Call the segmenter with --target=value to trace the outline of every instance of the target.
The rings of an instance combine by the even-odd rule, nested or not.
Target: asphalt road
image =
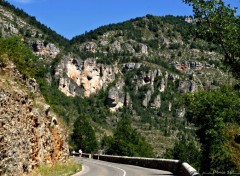
[[[145,168],[136,166],[128,165],[113,163],[102,161],[92,159],[80,158],[76,158],[78,157],[74,158],[83,165],[83,171],[72,176],[159,176],[163,175],[168,176],[173,175],[171,172]]]

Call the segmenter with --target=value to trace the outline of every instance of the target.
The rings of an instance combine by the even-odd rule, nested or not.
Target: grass
[[[48,165],[43,165],[33,170],[34,171],[30,173],[29,176],[70,176],[76,173],[81,171],[82,169],[82,165],[81,165],[75,161],[71,159],[70,159],[65,163],[56,163],[56,164],[52,166]]]

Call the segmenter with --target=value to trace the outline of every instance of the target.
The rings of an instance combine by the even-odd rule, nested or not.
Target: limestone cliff
[[[0,152],[0,175],[22,175],[30,171],[34,168],[45,163],[52,164],[59,160],[65,160],[68,155],[68,145],[66,139],[66,130],[64,130],[63,126],[57,119],[54,113],[50,110],[50,106],[45,103],[43,98],[39,92],[38,93],[36,82],[32,79],[24,80],[13,64],[8,63],[8,66],[0,68]]]
[[[131,109],[131,99],[128,93],[124,92],[124,90],[123,89],[125,84],[123,79],[119,79],[115,85],[109,89],[108,94],[107,100],[107,104],[112,112],[116,112],[119,108],[126,107],[130,107]]]
[[[6,37],[16,35],[21,35],[23,40],[27,43],[35,54],[40,57],[45,58],[52,58],[50,59],[56,58],[57,54],[60,53],[60,48],[54,44],[45,39],[47,37],[44,37],[44,32],[37,28],[31,25],[22,18],[15,14],[10,10],[5,7],[0,5],[0,34],[4,37]]]
[[[162,17],[147,16],[130,20],[122,23],[108,25],[75,37],[70,41],[61,36],[23,12],[7,5],[7,1],[0,1],[0,36],[7,37],[14,35],[20,35],[23,42],[28,45],[40,60],[33,69],[44,68],[40,74],[42,78],[47,78],[48,85],[43,84],[44,94],[48,100],[56,100],[60,94],[53,84],[58,83],[58,89],[68,96],[86,97],[96,94],[99,90],[104,89],[108,91],[101,93],[95,97],[87,98],[70,98],[66,101],[49,101],[54,106],[65,113],[58,113],[62,115],[72,124],[76,118],[82,115],[89,115],[98,133],[105,134],[97,130],[106,127],[108,131],[114,128],[114,124],[122,117],[121,107],[128,107],[136,128],[146,132],[148,142],[153,144],[158,156],[162,157],[163,152],[177,139],[177,133],[186,128],[179,128],[179,124],[183,124],[185,112],[185,106],[178,108],[180,93],[193,92],[201,90],[211,90],[222,84],[230,82],[229,75],[220,70],[221,66],[220,61],[222,56],[215,45],[198,39],[193,39],[189,30],[190,26],[186,24],[183,17],[174,17],[170,16]],[[0,63],[0,160],[0,175],[6,172],[10,175],[14,173],[20,175],[43,163],[53,163],[57,160],[62,160],[67,152],[67,146],[61,124],[40,95],[35,78],[24,80],[11,64],[6,68]],[[78,101],[82,101],[84,106],[75,105]],[[117,113],[110,113],[107,108],[111,111]],[[107,125],[102,127],[106,121]],[[79,111],[80,107],[84,111]]]
[[[37,41],[30,41],[29,44],[36,55],[41,57],[45,57],[56,58],[57,54],[59,54],[60,50],[58,47],[57,47],[52,43],[45,42],[40,40],[35,40]]]
[[[85,60],[83,60],[79,58],[74,58],[69,56],[65,56],[60,62],[57,67],[56,70],[55,74],[55,78],[59,80],[59,90],[60,90],[68,96],[87,96],[87,97],[101,89],[105,89],[108,85],[110,83],[115,80],[115,77],[118,72],[118,68],[115,66],[106,65],[102,64],[98,64],[96,59],[94,58],[89,58]]]

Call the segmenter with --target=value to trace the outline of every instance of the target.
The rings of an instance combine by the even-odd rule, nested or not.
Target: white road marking
[[[118,167],[108,164],[99,163],[87,161],[85,159],[84,162],[86,162],[99,165],[104,165],[105,166],[114,168],[122,171],[123,172],[123,176],[126,176],[126,171]]]
[[[81,176],[89,172],[90,168],[88,166],[82,165],[82,170],[80,172],[76,173],[73,175],[71,176]]]

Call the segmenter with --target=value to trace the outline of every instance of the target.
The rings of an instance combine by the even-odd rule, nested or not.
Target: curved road
[[[83,171],[72,176],[150,176],[173,175],[173,173],[167,171],[163,171],[154,169],[150,169],[137,166],[129,165],[114,163],[107,162],[98,160],[82,158],[74,158],[83,165]]]

